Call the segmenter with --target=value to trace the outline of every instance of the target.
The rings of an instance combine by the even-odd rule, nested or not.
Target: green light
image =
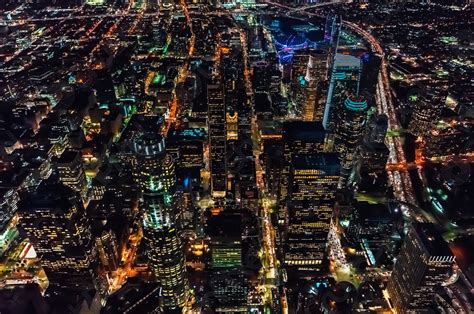
[[[299,83],[301,87],[304,87],[306,82],[303,76],[301,74],[299,77]]]

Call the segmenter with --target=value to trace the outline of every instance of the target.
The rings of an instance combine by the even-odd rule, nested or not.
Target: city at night
[[[474,8],[472,0],[0,0],[0,314],[319,314],[474,314]]]

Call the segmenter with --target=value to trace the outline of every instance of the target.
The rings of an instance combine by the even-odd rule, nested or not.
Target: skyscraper
[[[361,60],[353,56],[341,54],[336,54],[331,69],[331,74],[323,120],[323,125],[326,130],[331,130],[334,128],[335,124],[336,113],[342,105],[346,98],[351,95],[358,95],[361,69]]]
[[[339,39],[340,32],[342,24],[341,17],[333,14],[329,14],[326,18],[324,37],[324,41],[329,44],[334,44],[337,46]]]
[[[351,96],[346,99],[342,108],[338,112],[337,126],[335,132],[335,143],[336,151],[339,152],[341,160],[341,176],[345,179],[350,175],[353,165],[353,161],[356,150],[362,139],[365,130],[368,105],[366,99],[360,96],[358,97]],[[343,186],[346,180],[343,180],[342,184]]]
[[[134,151],[137,156],[137,163],[135,178],[142,194],[142,208],[144,215],[144,237],[146,252],[150,266],[162,287],[162,304],[165,309],[177,309],[183,307],[187,298],[187,283],[184,252],[178,229],[178,215],[175,204],[176,200],[174,193],[176,180],[173,159],[166,153],[164,139],[158,135],[146,133],[136,139],[133,146]]]
[[[69,187],[80,194],[82,200],[86,200],[87,196],[87,183],[85,173],[82,164],[81,154],[76,151],[67,150],[62,153],[60,157],[56,159],[54,163],[59,174],[60,181],[65,185]]]
[[[436,230],[434,225],[429,223],[417,223],[412,226],[404,241],[396,262],[387,288],[392,302],[397,313],[429,313],[429,306],[433,304],[435,291],[436,288],[441,286],[449,277],[455,258],[440,233]]]
[[[446,99],[446,91],[429,86],[426,86],[420,93],[413,107],[413,111],[411,119],[408,126],[409,131],[416,136],[423,136],[429,133],[432,128],[439,118],[443,107],[444,107]]]
[[[314,276],[315,272],[325,271],[327,266],[326,253],[327,239],[335,201],[335,194],[339,180],[339,161],[336,153],[322,153],[318,154],[293,155],[289,190],[288,207],[289,212],[287,238],[285,249],[284,262],[288,268],[296,269],[300,275],[307,275]]]
[[[77,198],[78,194],[68,187],[51,179],[41,183],[35,192],[24,194],[20,202],[18,210],[19,222],[18,227],[21,234],[30,240],[41,259],[41,264],[44,268],[51,286],[62,288],[94,289],[96,285],[95,277],[96,255],[94,244],[91,233],[90,224],[88,220],[82,202]]]
[[[207,90],[208,106],[209,140],[211,183],[211,193],[213,197],[225,197],[227,183],[226,146],[226,113],[224,101],[224,94],[222,84],[218,83],[209,85]]]
[[[281,179],[279,184],[278,201],[285,201],[288,193],[290,171],[293,154],[307,154],[321,152],[325,151],[326,132],[320,123],[292,121],[283,123],[283,149],[284,159]]]
[[[319,121],[322,114],[321,110],[316,110],[316,105],[319,97],[322,97],[321,93],[321,89],[318,90],[318,84],[326,80],[327,76],[328,55],[326,51],[322,50],[311,50],[307,67],[305,79],[306,83],[305,88],[305,95],[306,95],[303,107],[303,119],[306,121],[313,121],[317,116]]]
[[[293,57],[291,68],[291,87],[293,101],[296,105],[296,111],[300,112],[304,110],[305,102],[305,90],[307,87],[307,82],[305,78],[307,71],[308,63],[310,55],[308,49],[296,51]]]

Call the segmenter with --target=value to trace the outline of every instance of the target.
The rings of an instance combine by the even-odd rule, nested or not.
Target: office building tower
[[[380,144],[385,142],[385,138],[388,130],[388,118],[387,116],[383,114],[384,115],[373,116],[370,120],[368,132],[366,137],[366,141],[372,143],[376,143]]]
[[[322,123],[323,120],[325,107],[326,103],[327,95],[329,84],[328,80],[323,80],[325,81],[319,81],[316,86],[316,103],[314,113],[314,121],[320,123]]]
[[[224,101],[224,93],[222,84],[219,83],[208,85],[207,92],[208,102],[209,144],[211,180],[211,195],[217,198],[221,198],[225,197],[227,184],[226,144],[226,113]]]
[[[238,112],[233,110],[229,110],[226,114],[226,137],[227,141],[237,140],[238,138]]]
[[[107,272],[112,272],[116,270],[119,266],[121,256],[120,255],[118,242],[115,233],[110,229],[104,230],[99,234],[95,238],[98,257],[102,268]]]
[[[59,178],[62,183],[78,193],[81,196],[82,200],[86,200],[87,196],[88,189],[87,182],[85,174],[82,163],[81,154],[75,151],[66,150],[54,161],[55,167],[59,174]]]
[[[373,204],[366,202],[356,202],[350,218],[349,226],[346,234],[348,239],[353,243],[359,245],[362,249],[368,265],[373,267],[382,265],[382,257],[388,257],[392,258],[391,254],[395,251],[396,241],[399,237],[397,226],[401,215],[396,215],[397,213],[390,210],[389,206],[382,204]]]
[[[212,265],[213,269],[220,268],[237,268],[242,266],[242,228],[241,215],[237,213],[231,213],[221,212],[220,214],[210,216],[207,222],[207,233],[211,238],[211,243]]]
[[[356,150],[362,139],[365,131],[368,105],[366,99],[360,96],[356,97],[352,96],[345,99],[343,107],[338,112],[337,126],[335,132],[335,145],[336,151],[340,154],[342,170],[341,171],[342,185],[345,185],[345,181],[352,171]]]
[[[207,220],[206,233],[210,236],[211,240],[212,270],[210,283],[215,297],[217,299],[216,312],[226,312],[239,311],[242,307],[245,308],[247,300],[247,285],[242,266],[242,215],[239,213],[233,213],[226,210],[217,214],[212,213]]]
[[[342,21],[340,16],[333,14],[329,14],[326,18],[325,28],[324,35],[324,41],[329,44],[334,45],[337,47],[341,30],[342,25]]]
[[[322,113],[316,112],[318,99],[323,95],[319,94],[321,89],[318,90],[318,84],[326,80],[327,76],[328,55],[326,51],[322,50],[311,50],[310,53],[305,78],[306,83],[305,86],[305,98],[303,106],[303,110],[302,114],[305,121],[314,121],[316,117],[322,115]]]
[[[384,142],[388,127],[388,119],[386,115],[380,115],[378,116],[372,115],[369,119],[368,127],[366,131],[366,134],[360,146],[356,150],[356,155],[354,158],[354,167],[355,173],[354,173],[356,181],[357,181],[363,176],[367,174],[382,174],[385,170],[386,165],[389,155],[389,150]]]
[[[336,153],[318,153],[320,154],[293,155],[289,189],[288,208],[288,228],[285,248],[284,263],[290,269],[296,270],[298,276],[312,276],[316,273],[327,271],[327,241],[335,200],[335,194],[339,180],[339,161]]]
[[[414,104],[411,119],[408,126],[408,130],[415,136],[424,136],[428,134],[440,117],[441,112],[445,105],[446,97],[447,96],[446,91],[430,86],[426,86],[421,92]]]
[[[390,279],[387,288],[391,301],[397,313],[430,313],[429,307],[433,304],[436,290],[439,287],[450,277],[455,259],[447,244],[432,223],[415,223],[411,228],[405,239],[398,256]]]
[[[210,279],[210,285],[217,304],[215,306],[215,313],[248,313],[247,309],[248,285],[247,280],[243,273],[239,270],[227,269],[220,269],[212,272]]]
[[[174,162],[171,156],[166,153],[164,139],[161,135],[150,133],[145,133],[138,136],[134,139],[132,148],[137,160],[137,164],[134,173],[134,178],[142,193],[149,191],[157,191],[157,194],[163,195],[165,194],[169,195],[172,194],[176,181]]]
[[[166,150],[171,154],[175,161],[178,169],[191,171],[194,169],[201,169],[204,162],[203,158],[204,144],[207,140],[207,134],[204,128],[183,128],[181,129],[171,129],[168,133],[166,140]]]
[[[308,63],[309,59],[309,50],[305,49],[306,50],[299,50],[294,53],[292,62],[291,67],[291,98],[293,102],[295,108],[295,112],[299,114],[303,114],[305,109],[306,95],[307,82],[305,79],[307,72]]]
[[[374,97],[376,93],[376,88],[378,81],[381,63],[382,57],[376,54],[370,53],[366,53],[361,57],[362,63],[362,68],[360,84],[360,93],[364,96],[371,100],[373,100],[368,97]]]
[[[33,245],[37,255],[41,257],[41,264],[44,268],[51,286],[63,289],[69,288],[92,289],[96,287],[95,269],[96,265],[96,252],[91,233],[91,227],[82,203],[72,189],[62,184],[50,179],[41,183],[36,191],[24,194],[19,204],[18,213],[19,218],[18,227],[20,234],[29,239]]]
[[[316,153],[325,151],[326,137],[326,133],[321,123],[307,122],[292,121],[283,123],[283,148],[284,162],[278,197],[279,200],[284,200],[287,195],[288,182],[292,158],[293,154],[305,154]]]
[[[327,96],[323,119],[323,125],[326,130],[333,130],[335,126],[336,114],[342,106],[347,97],[351,95],[358,95],[361,69],[361,61],[357,58],[349,55],[337,54],[335,55],[335,57],[331,69],[330,79]]]
[[[308,63],[310,56],[309,50],[304,49],[306,50],[297,50],[293,56],[291,68],[291,73],[292,83],[294,86],[301,85],[304,80],[307,70]]]
[[[176,179],[174,169],[174,163],[170,155],[166,153],[164,140],[160,135],[145,134],[135,139],[133,148],[137,158],[135,178],[142,194],[142,207],[144,218],[143,239],[149,264],[162,288],[162,305],[165,310],[178,309],[183,307],[187,299],[188,290],[183,247],[178,230],[178,214],[176,208],[175,189]]]

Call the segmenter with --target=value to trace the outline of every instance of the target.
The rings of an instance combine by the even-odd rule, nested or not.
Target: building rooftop
[[[366,202],[355,202],[355,208],[358,213],[359,217],[362,221],[370,221],[391,222],[392,218],[390,211],[387,205],[383,204],[373,204]]]
[[[212,237],[242,238],[242,226],[241,215],[236,213],[230,213],[222,212],[217,215],[211,215],[207,222],[207,234]]]
[[[320,169],[325,171],[329,175],[338,175],[340,167],[340,162],[337,153],[317,153],[315,154],[302,154],[294,155],[292,159],[292,164],[295,169]]]
[[[435,225],[428,223],[418,223],[413,225],[414,230],[423,244],[427,252],[432,256],[453,256],[453,254],[449,247],[447,243],[442,237],[441,233],[436,229]]]
[[[337,53],[335,58],[334,65],[336,67],[360,67],[361,65],[361,61],[359,58],[349,55]]]
[[[283,125],[283,137],[286,142],[291,142],[299,140],[309,142],[318,142],[323,143],[325,139],[326,132],[321,123],[310,122],[294,121],[289,122],[285,122]]]
[[[158,313],[162,313],[159,309],[160,305],[160,287],[159,283],[148,283],[136,278],[130,278],[120,289],[108,297],[106,305],[101,312],[104,313],[151,313],[149,312]]]
[[[79,154],[79,152],[70,150],[67,150],[63,152],[60,157],[55,160],[58,164],[67,164],[72,162],[76,159]]]

